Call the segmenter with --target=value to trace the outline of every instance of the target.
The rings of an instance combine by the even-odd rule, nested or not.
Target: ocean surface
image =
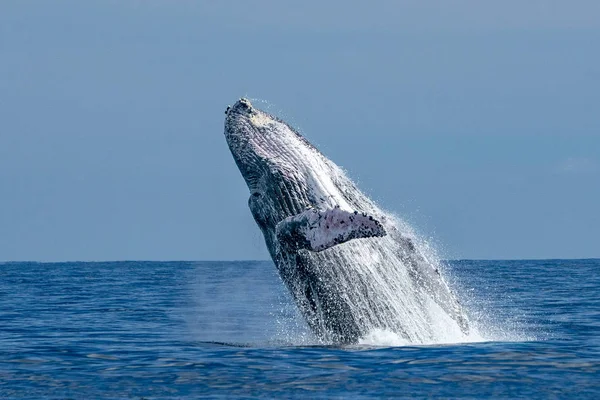
[[[86,398],[137,399],[172,398],[384,398],[397,397],[502,398],[600,398],[600,260],[551,260],[543,261],[448,261],[444,274],[467,309],[470,319],[482,337],[481,341],[420,346],[405,346],[384,332],[375,332],[356,346],[340,347],[319,343],[307,329],[270,262],[196,262],[0,263],[0,398]]]

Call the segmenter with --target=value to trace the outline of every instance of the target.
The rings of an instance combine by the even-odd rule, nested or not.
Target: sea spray
[[[250,190],[249,207],[260,229],[281,278],[310,328],[322,343],[357,343],[376,332],[391,332],[410,344],[426,344],[468,341],[478,336],[469,323],[467,314],[444,279],[440,262],[424,241],[420,240],[409,225],[384,211],[358,189],[341,168],[328,159],[303,137],[284,122],[256,108],[245,98],[226,109],[225,135],[235,161]]]

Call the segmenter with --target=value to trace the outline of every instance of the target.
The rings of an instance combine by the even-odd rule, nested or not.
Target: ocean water
[[[357,345],[342,347],[319,343],[307,329],[270,262],[198,262],[0,263],[0,398],[113,398],[136,399],[171,398],[384,398],[388,397],[553,398],[600,398],[600,260],[551,260],[543,261],[449,261],[445,275],[468,310],[471,321],[481,334],[481,341],[409,347],[385,332],[374,332]]]

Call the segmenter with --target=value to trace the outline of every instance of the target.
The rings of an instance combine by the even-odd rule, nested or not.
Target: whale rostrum
[[[252,214],[265,239],[266,245],[280,275],[309,326],[318,338],[327,343],[355,343],[373,331],[380,330],[392,332],[410,343],[435,343],[458,340],[469,334],[469,323],[464,310],[446,283],[439,270],[440,263],[430,254],[407,224],[385,212],[359,190],[341,169],[286,123],[256,108],[246,99],[241,99],[226,110],[225,136],[234,159],[251,193],[248,203]]]

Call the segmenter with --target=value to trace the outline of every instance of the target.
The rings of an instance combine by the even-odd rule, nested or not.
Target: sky
[[[378,1],[366,2],[328,1],[158,1],[154,0],[24,1],[0,1],[0,261],[127,260],[212,260],[269,259],[266,248],[247,206],[249,192],[231,156],[223,135],[224,109],[242,96],[252,98],[254,104],[287,120],[352,177],[381,206],[408,221],[448,259],[600,258],[600,3],[596,1]]]

